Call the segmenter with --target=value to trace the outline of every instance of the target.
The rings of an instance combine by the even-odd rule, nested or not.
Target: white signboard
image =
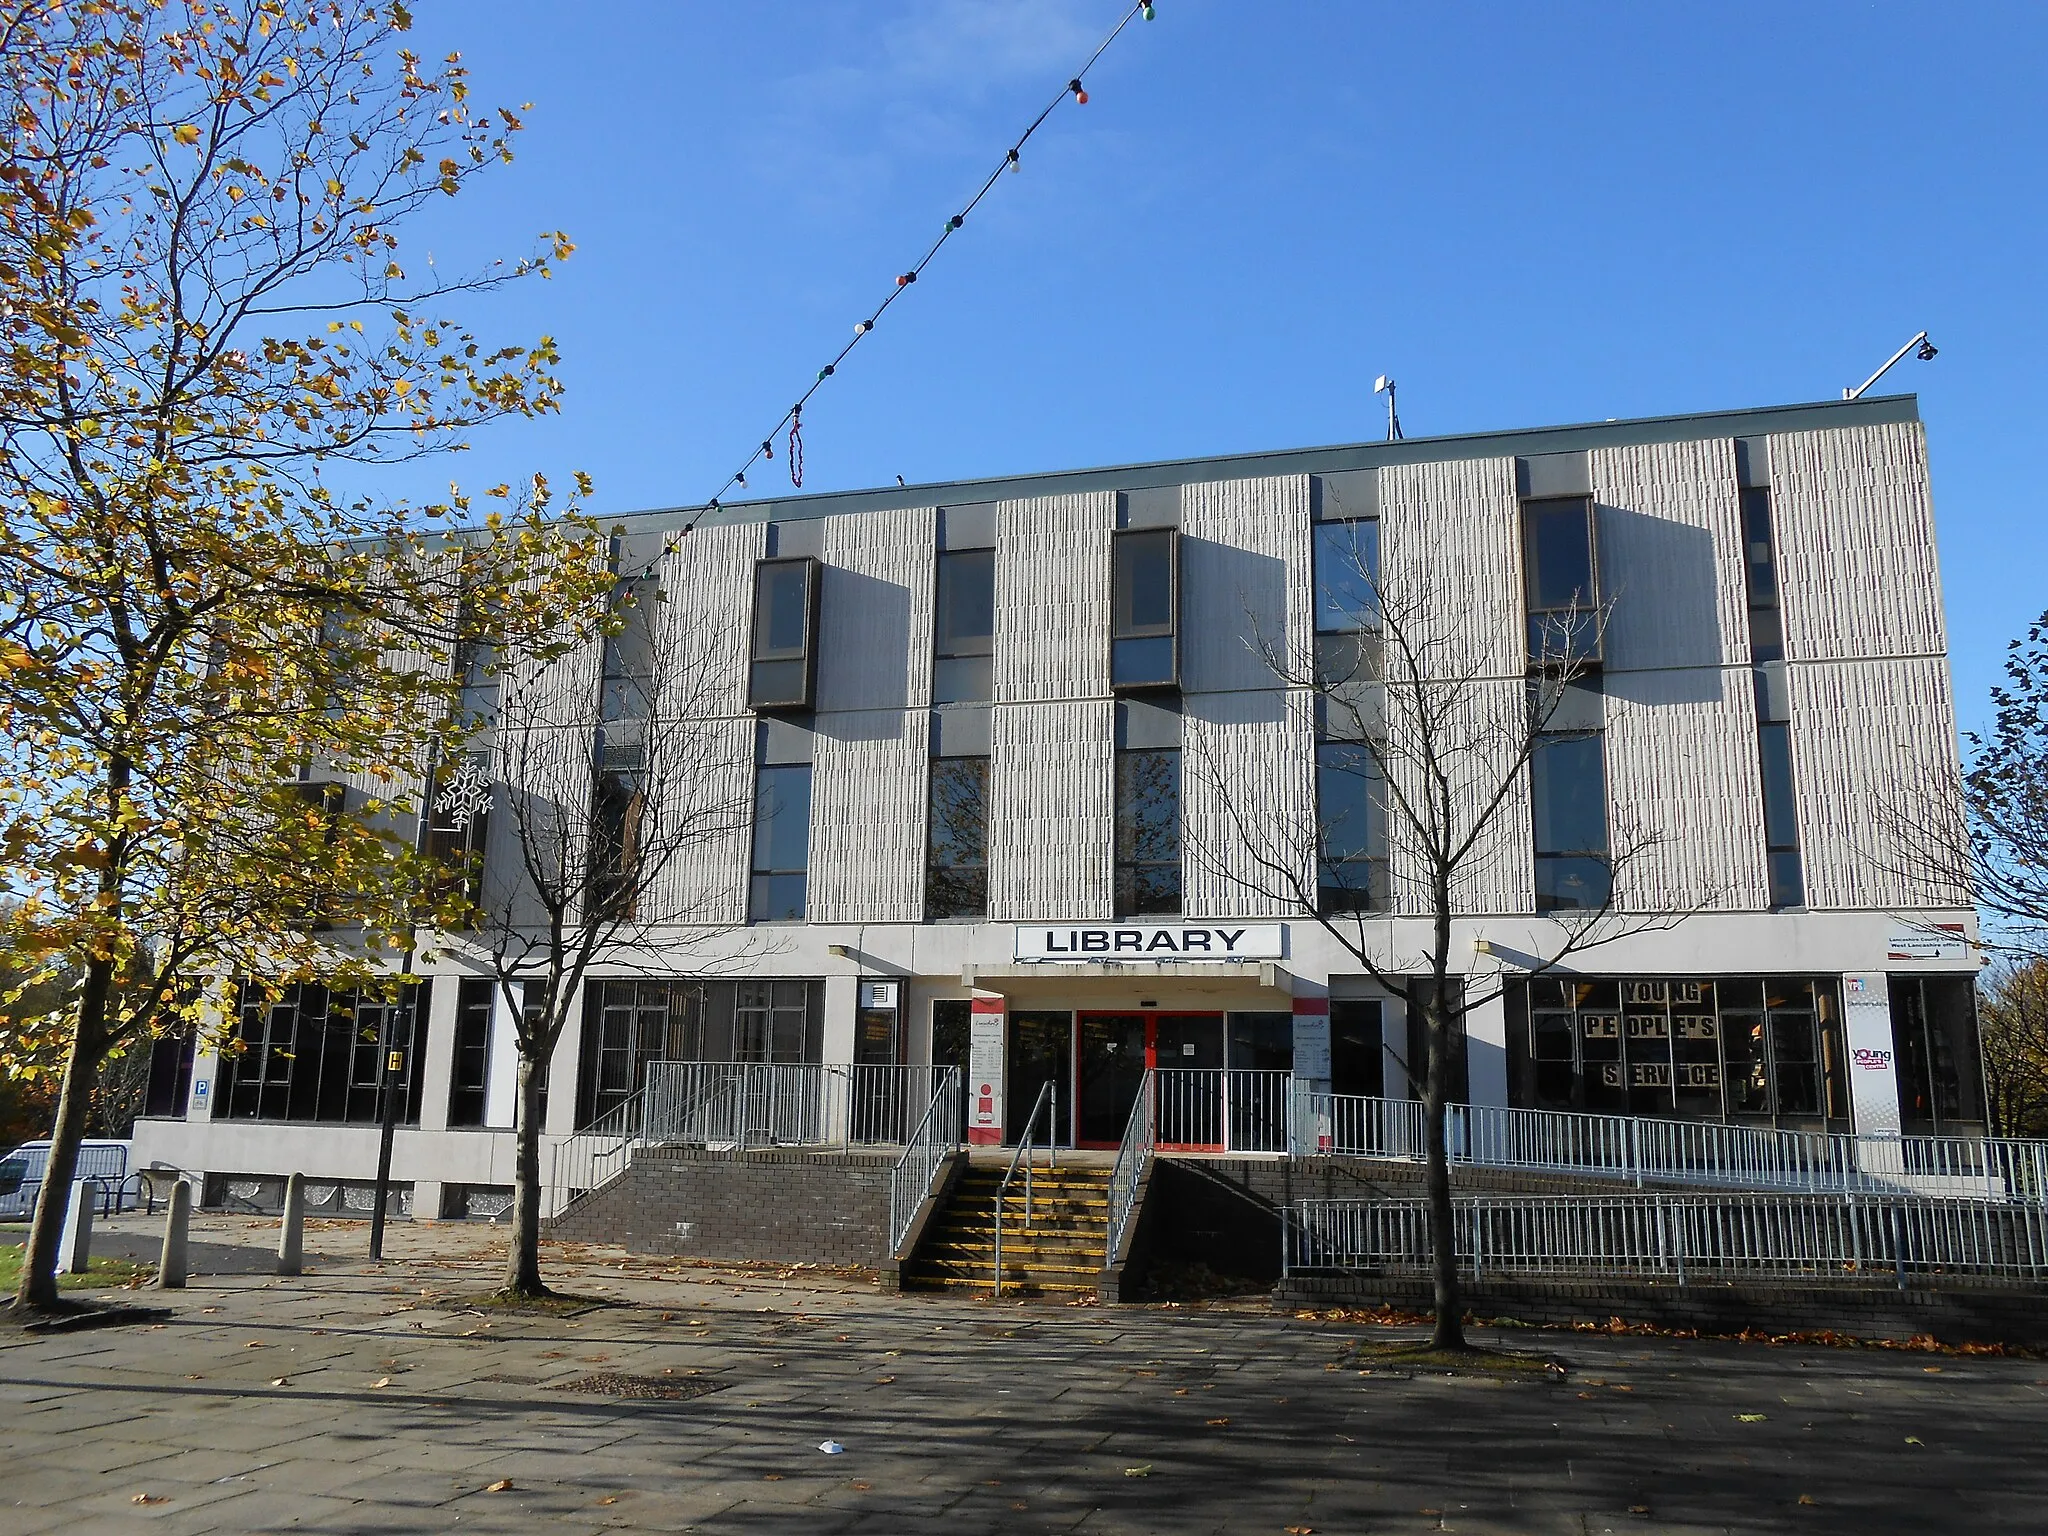
[[[1320,1012],[1296,1011],[1293,1017],[1292,1033],[1293,1041],[1292,1070],[1297,1079],[1312,1080],[1326,1086],[1332,1078],[1331,1053],[1331,1021],[1327,1003],[1323,1003]],[[1297,1011],[1300,1006],[1302,1000],[1297,1000]]]
[[[1219,924],[1056,924],[1020,925],[1015,928],[1015,957],[1018,961],[1083,963],[1129,961],[1175,962],[1196,961],[1273,960],[1284,958],[1285,929],[1281,923],[1237,923]]]
[[[1889,961],[1960,962],[1969,959],[1969,947],[1963,926],[1943,924],[1937,927],[1896,933],[1889,937],[1887,948]]]
[[[1845,975],[1844,980],[1846,1034],[1854,1132],[1859,1136],[1899,1135],[1901,1127],[1896,1073],[1895,1050],[1886,976],[1881,973]]]
[[[1004,1043],[1006,1015],[1004,999],[975,997],[972,1004],[967,1072],[967,1140],[975,1145],[999,1145],[1002,1140]]]

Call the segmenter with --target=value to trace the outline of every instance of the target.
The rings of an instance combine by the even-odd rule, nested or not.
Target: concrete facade
[[[752,783],[762,723],[746,703],[754,562],[772,553],[821,560],[815,709],[774,726],[806,736],[811,781],[807,920],[748,923],[750,839],[739,833],[692,849],[649,895],[678,938],[606,968],[616,976],[803,980],[819,989],[823,1061],[853,1061],[858,981],[900,982],[896,1061],[933,1060],[935,1004],[999,999],[1006,1014],[1044,1013],[1315,1018],[1332,1001],[1381,999],[1386,1094],[1405,1093],[1401,1011],[1311,914],[1274,896],[1236,827],[1283,822],[1315,798],[1318,720],[1313,690],[1277,674],[1264,655],[1305,655],[1315,642],[1317,521],[1375,518],[1385,579],[1426,582],[1457,622],[1478,709],[1514,709],[1527,672],[1523,508],[1557,492],[1589,501],[1609,626],[1599,684],[1608,824],[1657,834],[1616,892],[1640,926],[1565,968],[1583,978],[1803,978],[1833,997],[1830,1073],[1852,1072],[1841,1011],[1894,976],[1974,976],[1974,916],[1886,830],[1895,786],[1952,775],[1957,755],[1924,435],[1911,396],[1851,402],[1325,449],[792,499],[624,519],[625,547],[655,552],[667,624],[728,640],[729,660],[687,725],[717,737],[710,773],[739,795]],[[1164,927],[1277,922],[1281,952],[1259,960],[1018,961],[1019,927],[1117,921],[1116,761],[1139,708],[1111,686],[1112,549],[1120,524],[1179,529],[1178,688],[1168,699],[1184,761],[1179,793],[1182,911],[1129,920]],[[202,1050],[183,1101],[137,1124],[136,1157],[196,1172],[360,1180],[375,1173],[375,1127],[222,1116],[223,1060]],[[437,948],[419,1087],[394,1157],[422,1215],[463,1208],[451,1190],[499,1190],[511,1181],[511,1137],[497,1093],[481,1126],[451,1127],[464,944],[450,935]],[[1536,909],[1532,815],[1524,781],[1455,889],[1454,954],[1481,992],[1557,952],[1560,924]],[[1746,610],[1744,492],[1769,492],[1804,901],[1771,908],[1754,643]],[[986,917],[925,921],[928,782],[940,739],[952,731],[987,740]],[[993,527],[993,646],[985,694],[935,703],[935,571],[950,519]],[[1529,994],[1511,990],[1472,1014],[1464,1096],[1483,1104],[1516,1098]],[[1370,926],[1380,954],[1413,956],[1427,937],[1427,905],[1411,849],[1392,838],[1389,906]],[[590,1111],[588,1031],[562,1040],[546,1113],[550,1143],[575,1133]],[[1774,1121],[1877,1130],[1854,1083],[1843,1104]],[[563,687],[596,689],[596,656],[559,668]]]

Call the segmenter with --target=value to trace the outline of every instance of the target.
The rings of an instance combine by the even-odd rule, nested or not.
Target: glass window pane
[[[1798,841],[1788,724],[1764,724],[1759,731],[1764,811],[1768,845],[1773,849],[1796,848]]]
[[[1544,737],[1532,757],[1536,852],[1544,854],[1604,854],[1607,850],[1606,802],[1602,743],[1598,735]]]
[[[1593,585],[1589,510],[1587,501],[1575,499],[1529,503],[1525,509],[1528,606],[1533,611],[1575,606],[1582,609],[1593,607],[1597,600]]]
[[[1753,607],[1774,606],[1777,596],[1773,541],[1768,488],[1752,488],[1741,491],[1741,506],[1748,577],[1748,600]]]
[[[1607,903],[1611,883],[1611,872],[1605,858],[1595,857],[1539,855],[1536,860],[1536,894],[1538,911],[1600,908]]]
[[[977,549],[945,553],[939,557],[935,616],[937,654],[942,657],[987,653],[992,649],[994,632],[994,550]]]
[[[754,655],[758,658],[801,656],[806,648],[808,563],[794,561],[786,563],[765,563],[757,568],[757,584]]]
[[[1348,632],[1367,627],[1374,613],[1379,551],[1379,523],[1375,520],[1316,524],[1314,536],[1314,568],[1316,587],[1316,629],[1321,632]]]
[[[758,773],[754,849],[754,869],[759,872],[803,871],[807,866],[811,769],[805,764],[761,768]]]
[[[1171,683],[1175,676],[1174,639],[1170,636],[1156,638],[1122,639],[1114,642],[1112,650],[1112,683],[1117,686],[1130,686],[1152,683]]]
[[[806,875],[797,874],[756,875],[752,880],[751,901],[752,919],[757,922],[800,921],[805,917],[806,897]]]
[[[1174,623],[1173,556],[1175,533],[1170,529],[1118,536],[1115,542],[1114,633],[1119,638],[1137,635],[1171,634]]]
[[[1779,908],[1804,906],[1805,902],[1803,882],[1803,861],[1800,852],[1794,851],[1774,852],[1769,855],[1769,901],[1771,906]]]
[[[1329,743],[1318,748],[1318,814],[1323,856],[1330,859],[1387,855],[1383,796],[1379,766],[1370,749],[1359,744]]]
[[[1121,860],[1178,862],[1180,857],[1179,752],[1174,750],[1126,751],[1118,756],[1117,850]]]
[[[755,662],[751,668],[750,693],[752,701],[758,704],[802,704],[806,702],[806,664],[803,660]]]

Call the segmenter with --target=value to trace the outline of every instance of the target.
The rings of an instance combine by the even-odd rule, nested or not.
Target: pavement
[[[393,1226],[385,1264],[367,1263],[362,1223],[308,1223],[308,1274],[288,1280],[264,1272],[275,1223],[208,1214],[194,1218],[195,1274],[188,1290],[112,1295],[171,1308],[164,1322],[38,1336],[0,1328],[0,1536],[232,1532],[997,1532],[1571,1532],[2040,1532],[2048,1523],[2048,1361],[1559,1333],[1503,1333],[1487,1341],[1557,1353],[1571,1368],[1564,1378],[1520,1381],[1361,1371],[1354,1347],[1408,1336],[1354,1320],[1275,1316],[1252,1305],[1095,1307],[884,1295],[861,1277],[795,1268],[722,1268],[551,1244],[544,1265],[556,1287],[617,1303],[565,1317],[487,1313],[462,1301],[493,1286],[505,1232],[485,1225]],[[96,1252],[148,1252],[156,1223],[128,1216],[102,1224]]]

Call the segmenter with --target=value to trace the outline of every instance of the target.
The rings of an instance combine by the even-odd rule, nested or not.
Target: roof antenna
[[[1842,393],[1843,400],[1856,400],[1888,372],[1896,364],[1917,347],[1917,358],[1922,361],[1930,361],[1937,355],[1938,349],[1929,341],[1927,332],[1922,330],[1901,347],[1875,372],[1861,384],[1853,388],[1845,388]]]
[[[1374,380],[1374,394],[1384,393],[1387,398],[1387,410],[1388,418],[1387,441],[1402,440],[1403,434],[1396,408],[1396,382],[1392,376],[1380,375]]]

